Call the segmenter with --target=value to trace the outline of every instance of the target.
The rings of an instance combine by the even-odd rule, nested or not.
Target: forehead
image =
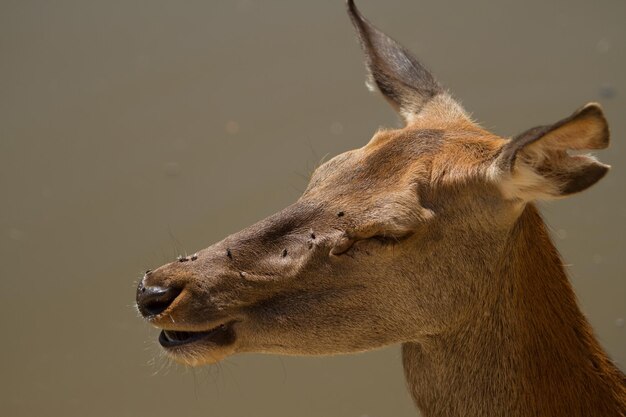
[[[313,174],[308,187],[303,197],[318,197],[324,200],[353,201],[356,194],[360,200],[376,198],[383,193],[390,193],[426,185],[431,188],[440,185],[461,183],[465,184],[471,179],[484,180],[491,162],[497,155],[506,140],[490,133],[473,124],[465,124],[461,126],[447,126],[441,129],[425,128],[406,128],[398,130],[386,130],[378,132],[366,146],[341,154],[319,167]]]
[[[373,191],[381,188],[388,189],[409,183],[418,182],[430,172],[432,157],[443,147],[444,131],[439,129],[404,130],[386,130],[377,132],[369,143],[364,147],[341,154],[320,166],[313,174],[305,195],[311,195],[320,193],[340,195],[346,192],[363,192],[369,194]]]

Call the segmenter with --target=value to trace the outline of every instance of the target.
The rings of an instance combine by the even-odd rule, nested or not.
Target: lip
[[[236,336],[233,328],[234,320],[220,325],[206,331],[162,330],[159,335],[158,341],[162,347],[168,349],[174,349],[196,344],[219,346],[227,346],[234,343]]]

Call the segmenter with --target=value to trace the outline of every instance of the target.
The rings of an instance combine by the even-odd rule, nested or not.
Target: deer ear
[[[439,84],[427,69],[403,47],[374,26],[362,16],[356,7],[353,0],[347,0],[348,13],[356,29],[366,60],[366,65],[368,72],[368,86],[376,86],[393,107],[404,117],[405,121],[409,123],[421,113],[426,113],[426,107],[430,107],[436,110],[432,113],[439,116],[466,115],[463,110]]]
[[[609,134],[608,125],[601,108],[597,103],[589,103],[568,117],[550,125],[534,127],[519,135],[505,144],[496,162],[498,172],[504,174],[499,180],[506,197],[529,201],[536,199],[551,199],[565,196],[585,190],[601,179],[608,171],[610,167],[599,162],[591,155],[570,155],[569,151],[605,149],[609,144]]]

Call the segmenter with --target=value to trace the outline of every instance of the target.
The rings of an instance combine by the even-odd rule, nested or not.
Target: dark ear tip
[[[583,118],[587,117],[594,118],[598,120],[603,124],[608,126],[608,123],[604,114],[604,112],[600,104],[596,102],[589,102],[581,108],[575,113],[575,118]]]
[[[590,102],[586,104],[575,113],[577,117],[597,117],[605,119],[603,110],[600,104],[596,102]]]
[[[363,21],[363,18],[355,4],[354,0],[346,0],[346,5],[348,14],[353,21]]]
[[[358,31],[367,30],[367,26],[372,26],[364,16],[363,16],[353,0],[346,0],[347,13],[355,26],[360,30]]]
[[[604,177],[608,173],[610,166],[598,162],[594,162],[589,165],[572,176],[564,185],[562,189],[562,195],[567,195],[580,192],[588,188],[596,183]]]
[[[608,124],[602,108],[600,104],[596,102],[590,102],[585,105],[575,113],[575,118],[581,119],[584,118],[588,118],[593,119],[602,126],[601,129],[600,137],[594,149],[603,149],[609,147],[610,135]]]

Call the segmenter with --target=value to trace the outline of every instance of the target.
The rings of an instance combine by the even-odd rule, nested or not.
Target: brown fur
[[[406,377],[415,400],[425,416],[619,416],[624,414],[626,392],[624,388],[623,375],[612,363],[598,344],[589,325],[577,307],[574,294],[561,265],[561,260],[535,207],[529,204],[510,231],[495,266],[497,273],[485,277],[490,285],[477,289],[476,297],[480,301],[465,321],[451,332],[432,336],[425,342],[402,344]]]
[[[369,70],[385,96],[408,122],[403,129],[379,131],[365,147],[341,154],[317,169],[302,197],[288,208],[189,257],[163,266],[146,274],[138,291],[138,303],[149,322],[164,329],[195,332],[222,329],[210,337],[166,351],[172,358],[191,365],[208,364],[240,351],[308,355],[360,352],[402,342],[405,373],[412,396],[425,417],[480,416],[574,416],[623,417],[626,413],[626,391],[623,374],[609,361],[580,311],[557,252],[533,203],[536,199],[561,197],[593,185],[609,168],[589,157],[568,155],[569,150],[604,148],[608,143],[608,128],[599,105],[592,104],[553,125],[533,129],[513,140],[497,137],[471,121],[462,108],[406,50],[365,21],[349,0],[349,11],[368,59]],[[148,314],[145,288],[175,288],[175,297],[157,314]]]

